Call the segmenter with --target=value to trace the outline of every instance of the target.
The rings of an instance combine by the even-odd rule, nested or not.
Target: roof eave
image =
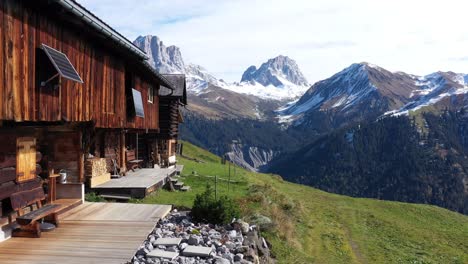
[[[147,60],[149,58],[146,53],[137,47],[129,40],[105,23],[92,13],[76,2],[72,0],[52,0],[58,3],[72,13],[79,17],[87,24],[99,31],[113,40],[120,45],[124,47],[129,50],[141,59]]]
[[[81,18],[83,22],[89,25],[97,30],[111,39],[119,45],[125,48],[138,57],[141,61],[145,68],[151,72],[162,84],[172,91],[174,91],[174,88],[171,82],[153,68],[147,61],[149,58],[145,52],[140,49],[129,40],[122,35],[104,22],[91,12],[73,0],[53,0],[72,13]]]

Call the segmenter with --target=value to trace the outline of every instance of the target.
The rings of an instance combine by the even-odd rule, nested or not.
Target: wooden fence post
[[[218,191],[217,187],[218,179],[217,177],[219,176],[215,175],[215,200],[218,200]]]

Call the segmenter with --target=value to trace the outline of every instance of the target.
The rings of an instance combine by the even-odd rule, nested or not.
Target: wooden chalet
[[[160,111],[160,129],[158,145],[156,160],[163,165],[170,166],[176,164],[176,152],[181,150],[181,146],[178,144],[179,124],[183,122],[183,117],[180,108],[186,106],[187,102],[186,79],[184,74],[163,74],[164,77],[173,84],[173,89],[162,86],[159,92],[160,103],[159,107]]]
[[[186,103],[185,81],[181,82],[181,76],[162,76],[148,64],[146,54],[97,17],[73,0],[1,0],[0,5],[0,213],[0,226],[13,223],[16,219],[26,222],[22,232],[37,234],[35,221],[46,216],[51,218],[83,202],[84,183],[97,185],[110,179],[110,174],[124,174],[127,170],[142,167],[152,167],[161,162],[155,160],[154,152],[163,154],[158,146],[164,142],[171,156],[173,144],[177,138],[177,125],[180,120],[179,106]],[[32,219],[21,219],[31,210],[38,211]],[[0,228],[0,241],[5,237]]]

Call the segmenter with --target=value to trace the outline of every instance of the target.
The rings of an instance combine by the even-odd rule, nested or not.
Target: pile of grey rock
[[[264,238],[260,237],[256,226],[247,223],[241,220],[236,220],[232,223],[228,225],[197,224],[192,222],[188,212],[179,212],[175,210],[163,220],[161,220],[153,231],[148,237],[146,241],[142,244],[130,263],[133,264],[245,264],[274,263],[274,259],[271,258],[268,245]]]

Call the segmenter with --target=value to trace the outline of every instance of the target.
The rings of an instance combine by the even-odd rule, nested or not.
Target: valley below
[[[238,166],[233,174],[233,164],[229,175],[228,164],[221,164],[220,157],[184,141],[184,157],[178,157],[179,163],[185,166],[181,178],[193,188],[191,192],[174,192],[163,190],[138,202],[144,203],[171,204],[180,209],[191,207],[196,196],[204,191],[207,185],[214,186],[213,174],[223,179],[230,177],[234,182],[229,184],[225,181],[220,181],[217,186],[219,195],[234,198],[241,207],[242,214],[245,220],[260,227],[261,233],[267,240],[271,252],[278,263],[439,263],[461,264],[468,262],[468,247],[466,239],[468,232],[468,223],[467,216],[435,206],[387,201],[364,198],[356,198],[330,193],[304,185],[289,182],[276,175],[252,172]]]

